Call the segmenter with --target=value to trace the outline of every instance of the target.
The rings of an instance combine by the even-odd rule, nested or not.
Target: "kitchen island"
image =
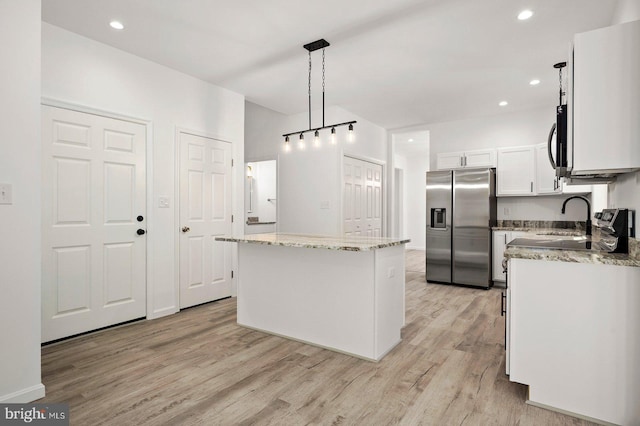
[[[373,237],[335,237],[277,233],[246,235],[239,237],[216,237],[217,241],[237,242],[239,268],[237,299],[237,320],[240,325],[377,362],[401,341],[400,332],[404,322],[404,246],[410,240]]]

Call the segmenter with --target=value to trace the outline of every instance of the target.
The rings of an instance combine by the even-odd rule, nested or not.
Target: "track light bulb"
[[[320,137],[319,132],[317,129],[314,134],[314,145],[316,148],[320,147]]]
[[[290,141],[289,136],[286,136],[285,139],[284,150],[285,152],[289,152],[291,148],[289,143]]]
[[[349,124],[348,129],[348,138],[349,142],[353,142],[354,140],[354,131],[353,124]]]
[[[298,144],[298,148],[301,150],[304,150],[305,148],[304,134],[302,133],[300,133]]]
[[[336,130],[335,127],[332,127],[331,130],[331,138],[330,140],[331,144],[335,145],[337,142],[336,134]]]

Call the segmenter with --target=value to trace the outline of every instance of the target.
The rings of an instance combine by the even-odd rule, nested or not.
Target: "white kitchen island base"
[[[361,251],[245,243],[237,240],[238,246],[239,272],[237,302],[237,314],[238,324],[254,329],[286,337],[369,360],[378,361],[401,341],[400,331],[404,323],[404,243],[395,245]]]

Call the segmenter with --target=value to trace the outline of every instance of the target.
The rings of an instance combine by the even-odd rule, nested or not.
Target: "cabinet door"
[[[464,153],[460,152],[453,152],[449,153],[443,153],[437,154],[437,170],[445,170],[458,169],[463,167]]]
[[[506,274],[503,272],[502,263],[504,250],[506,249],[507,238],[510,233],[506,231],[493,231],[493,256],[492,265],[493,269],[492,274],[493,280],[496,281],[505,282],[506,278]]]
[[[497,196],[526,196],[535,195],[534,188],[535,164],[535,151],[534,146],[524,146],[520,147],[499,148],[497,152]]]
[[[633,21],[575,35],[574,51],[573,100],[573,141],[573,172],[579,174],[597,171],[622,170],[640,167],[640,107],[640,36],[640,21]]]
[[[493,148],[488,150],[484,150],[466,151],[464,155],[465,156],[464,163],[465,167],[496,167],[496,152]]]
[[[555,194],[561,192],[561,185],[559,185],[555,174],[555,170],[552,168],[548,158],[547,144],[542,144],[536,145],[535,149],[536,151],[536,183],[535,188],[537,194]]]

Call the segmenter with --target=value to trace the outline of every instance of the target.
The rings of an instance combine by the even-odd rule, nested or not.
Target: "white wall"
[[[13,204],[0,206],[0,403],[29,402],[44,396],[44,387],[41,383],[40,350],[41,260],[41,191],[40,108],[40,0],[0,0],[0,39],[2,43],[0,50],[0,114],[2,121],[0,128],[0,183],[11,184],[13,192]]]
[[[247,162],[251,161],[272,160],[277,158],[281,151],[283,139],[282,133],[289,133],[286,129],[287,116],[280,113],[245,100],[245,159]]]
[[[153,179],[148,184],[152,204],[148,205],[149,231],[147,239],[149,302],[148,317],[156,317],[176,312],[179,306],[178,299],[177,253],[176,238],[179,226],[176,205],[178,199],[176,191],[176,128],[183,128],[207,134],[233,143],[233,155],[235,162],[233,187],[233,210],[236,217],[243,217],[244,145],[244,98],[240,95],[59,28],[42,23],[42,96],[150,121],[153,129],[152,157],[147,160],[153,171]],[[158,208],[158,197],[170,197],[171,208]],[[244,231],[242,221],[234,221],[234,233],[240,234]]]
[[[403,233],[402,237],[408,238],[412,241],[406,245],[408,249],[413,249],[426,250],[426,192],[425,185],[426,173],[429,169],[429,153],[426,151],[422,153],[418,153],[399,155],[405,161],[394,162],[396,167],[403,163],[404,176],[403,183],[404,200],[403,203]]]
[[[282,150],[282,138],[279,139],[280,153],[278,160],[278,197],[279,207],[278,231],[289,232],[334,235],[340,234],[342,229],[342,187],[342,156],[347,155],[386,163],[386,130],[339,107],[326,108],[325,124],[329,124],[355,120],[359,122],[354,125],[355,137],[353,142],[347,142],[347,127],[336,128],[338,142],[335,146],[328,143],[329,129],[323,131],[324,140],[321,149],[315,149],[312,145],[313,134],[305,134],[307,148],[303,152],[296,148],[297,138],[291,137],[292,151],[285,154]],[[282,134],[308,128],[308,113],[288,117]],[[321,112],[313,111],[313,126],[321,125]],[[385,184],[387,170],[383,168]]]
[[[613,16],[612,21],[612,25],[619,24],[636,20],[640,19],[640,0],[618,0]]]

